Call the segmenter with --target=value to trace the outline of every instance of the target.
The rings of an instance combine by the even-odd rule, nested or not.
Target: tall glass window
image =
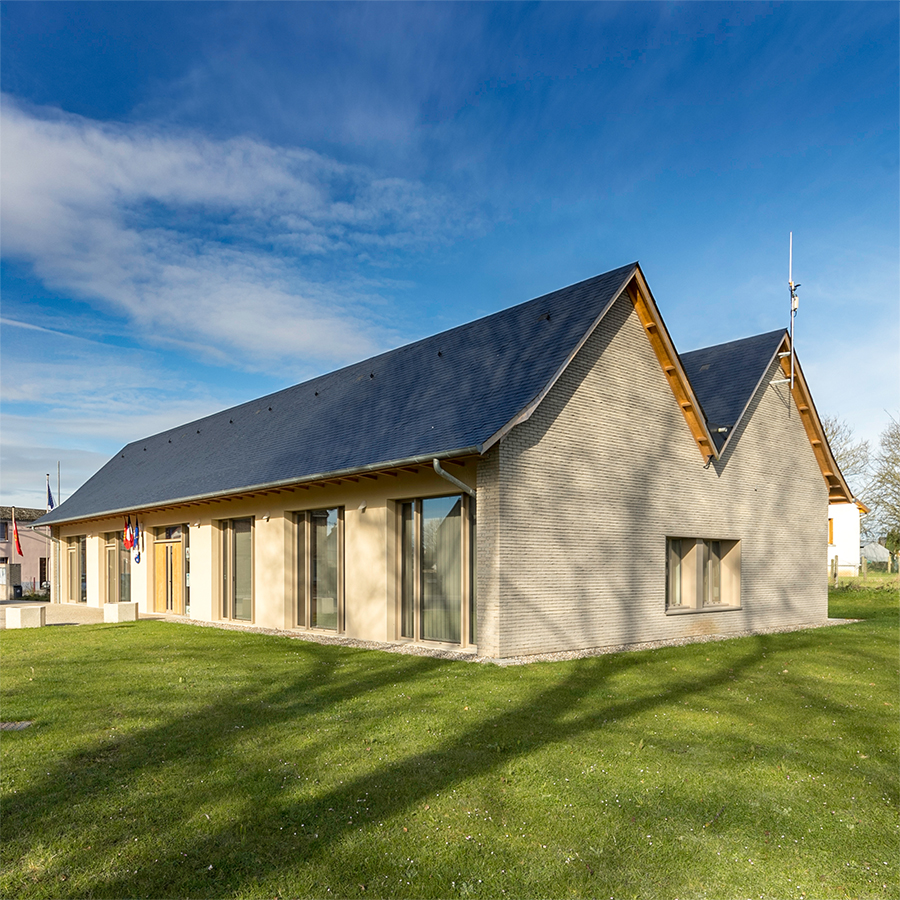
[[[415,504],[411,502],[401,504],[401,626],[400,633],[402,638],[415,638],[415,604],[417,595],[416,582],[417,556],[416,551]]]
[[[703,601],[704,605],[720,605],[722,601],[721,594],[721,554],[719,541],[708,541],[704,540],[702,544],[704,559],[704,582]]]
[[[67,546],[69,583],[68,588],[68,598],[70,602],[87,602],[86,565],[87,538],[85,534],[68,538]]]
[[[252,517],[227,521],[222,525],[223,547],[223,617],[243,621],[251,621],[253,616],[253,592]]]
[[[474,520],[472,504],[468,497],[454,495],[400,503],[400,637],[447,643],[461,644],[464,632],[464,619],[469,621],[464,635],[469,643],[474,643],[475,586],[472,524]]]
[[[310,623],[312,627],[334,630],[338,630],[339,566],[339,512],[337,508],[311,511],[310,516]]]
[[[297,621],[298,625],[338,632],[342,630],[343,610],[343,507],[335,507],[297,513],[295,519],[297,526]]]
[[[106,548],[107,588],[106,601],[110,603],[131,601],[131,555],[124,545],[121,533],[117,532],[106,533]]]
[[[234,520],[233,535],[233,603],[232,618],[249,621],[252,617],[252,549],[251,518]]]
[[[682,541],[678,539],[669,539],[667,543],[668,591],[668,607],[682,607],[682,577],[681,573],[682,557]]]
[[[460,643],[462,587],[461,554],[461,496],[454,497],[430,498],[422,501],[422,635],[425,640]]]

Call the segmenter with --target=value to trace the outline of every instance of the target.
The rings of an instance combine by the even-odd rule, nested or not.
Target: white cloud
[[[185,342],[214,359],[230,359],[247,368],[276,370],[285,359],[303,358],[327,366],[368,355],[395,341],[393,331],[374,315],[381,283],[361,270],[373,250],[386,253],[424,246],[455,227],[449,204],[413,181],[379,177],[365,167],[346,165],[306,149],[285,149],[248,138],[216,140],[193,133],[164,131],[148,125],[106,124],[56,112],[27,110],[5,95],[2,108],[2,206],[4,254],[27,262],[47,286],[128,318],[144,340]]]
[[[192,383],[167,369],[159,353],[117,347],[4,318],[0,400],[2,411],[0,462],[2,503],[41,507],[40,491],[47,471],[55,472],[58,460],[63,471],[64,497],[69,495],[98,469],[125,443],[214,412],[242,399],[224,388],[217,394],[207,386]],[[52,342],[52,353],[47,352],[48,342]]]

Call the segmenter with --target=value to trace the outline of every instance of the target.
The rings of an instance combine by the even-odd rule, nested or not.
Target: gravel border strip
[[[155,614],[146,617],[195,626],[287,637],[314,643],[388,652],[399,654],[439,659],[494,664],[502,667],[542,662],[566,661],[626,652],[633,652],[725,640],[742,637],[787,633],[817,628],[856,623],[861,619],[830,619],[817,623],[801,625],[776,627],[723,634],[694,636],[675,639],[630,643],[578,650],[553,652],[504,658],[500,659],[479,655],[474,651],[456,650],[406,642],[378,642],[313,632],[265,628],[224,622],[208,622],[181,616]]]

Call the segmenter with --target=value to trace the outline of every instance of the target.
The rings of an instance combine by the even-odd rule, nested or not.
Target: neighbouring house
[[[40,591],[42,585],[49,581],[50,536],[47,528],[32,529],[34,522],[45,514],[46,510],[20,507],[0,506],[0,600],[13,599],[15,585],[20,585],[24,592]],[[12,521],[14,508],[22,555],[19,557],[15,546]]]
[[[831,572],[836,557],[839,575],[854,576],[859,575],[860,559],[860,516],[870,510],[858,499],[855,503],[830,503],[828,509],[828,568]]]
[[[330,632],[368,640],[428,642],[498,658],[821,622],[827,618],[826,533],[828,503],[855,501],[832,456],[799,362],[790,385],[790,340],[784,329],[678,355],[639,265],[635,263],[303,383],[128,445],[57,509],[44,517],[62,551],[54,600],[95,604],[131,598],[141,609],[269,628]],[[125,517],[140,525],[139,560],[121,544]]]

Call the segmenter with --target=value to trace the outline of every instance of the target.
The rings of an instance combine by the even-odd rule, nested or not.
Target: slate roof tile
[[[714,439],[720,449],[746,407],[785,335],[784,328],[762,334],[680,354],[682,365],[702,407]],[[716,432],[716,427],[728,427],[728,434],[721,434]]]
[[[539,395],[632,275],[636,264],[630,264],[499,312],[252,401],[127,445],[66,501],[42,519],[43,524],[67,521],[356,469],[479,448]]]

